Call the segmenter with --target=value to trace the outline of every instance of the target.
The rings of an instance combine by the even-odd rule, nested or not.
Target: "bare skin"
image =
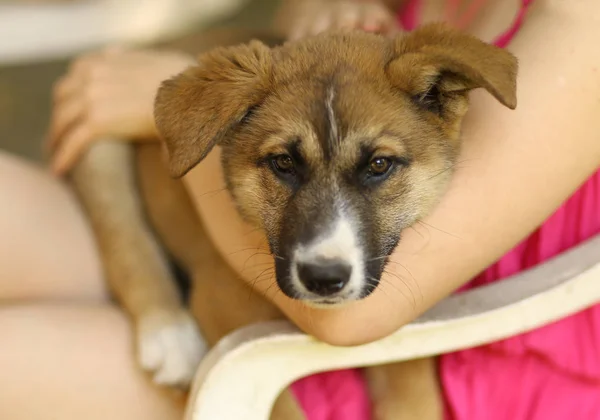
[[[91,232],[70,190],[63,184],[32,164],[0,152],[0,194],[4,204],[0,209],[0,279],[0,331],[3,337],[0,358],[0,417],[18,420],[46,419],[50,410],[53,417],[62,419],[171,420],[182,417],[183,401],[158,390],[141,372],[134,359],[130,326],[124,314],[109,302]]]
[[[48,176],[47,172],[26,161],[0,152],[0,196],[6,205],[0,206],[0,279],[0,303],[34,299],[77,300],[96,302],[105,300],[107,296],[106,288],[103,282],[101,268],[91,231],[72,192],[60,180]]]
[[[3,336],[3,350],[0,356],[0,367],[4,378],[10,378],[10,384],[2,382],[0,396],[0,416],[16,420],[29,420],[46,418],[99,420],[103,419],[126,420],[136,419],[171,420],[182,417],[183,400],[170,397],[151,383],[132,362],[132,351],[128,321],[119,309],[106,305],[87,304],[37,304],[0,307],[0,326]],[[65,395],[74,396],[65,400]]]
[[[169,51],[129,51],[121,49],[108,48],[104,50],[84,55],[74,61],[66,75],[56,83],[54,90],[55,107],[50,126],[47,145],[52,154],[52,171],[57,174],[65,174],[74,164],[91,142],[108,136],[129,141],[157,141],[157,135],[152,114],[154,95],[161,81],[174,75],[193,63],[193,58],[181,53]]]
[[[385,277],[380,290],[368,299],[343,308],[324,312],[306,308],[271,291],[267,295],[302,328],[326,341],[339,344],[366,342],[389,334],[438,301],[505,252],[538,225],[600,165],[599,121],[600,103],[600,54],[594,42],[600,35],[600,26],[593,16],[600,16],[600,5],[594,0],[537,0],[539,5],[510,49],[522,59],[518,111],[507,112],[483,95],[473,94],[473,109],[465,126],[465,146],[453,187],[437,210],[424,222],[436,228],[419,228],[419,234],[408,230],[392,259],[407,267],[411,274],[398,267],[397,274],[408,280],[417,301],[405,300],[406,286],[393,276]],[[33,382],[38,386],[37,398],[49,397],[48,402],[68,420],[83,417],[75,410],[82,386],[95,390],[88,395],[86,418],[109,407],[113,412],[98,418],[149,419],[178,418],[182,410],[178,401],[168,397],[158,398],[155,390],[139,379],[129,347],[133,340],[121,316],[106,301],[102,279],[90,232],[67,188],[20,161],[0,153],[0,194],[3,203],[16,203],[0,207],[0,230],[11,233],[0,236],[1,263],[0,329],[11,345],[2,347],[0,394],[12,397],[0,403],[0,417],[27,420],[47,417],[48,404],[28,404],[26,412],[18,401],[29,400]],[[257,275],[244,267],[255,266],[240,250],[261,242],[263,238],[246,234],[249,230],[238,217],[226,194],[203,194],[221,189],[217,150],[185,179],[203,217],[210,221],[211,235],[228,262],[250,283]],[[75,369],[61,369],[57,361],[66,359],[101,367],[102,382]],[[44,349],[31,364],[22,365],[23,356],[33,349],[27,337],[39,337],[34,346]],[[84,305],[69,304],[68,308],[54,308],[45,299],[80,300]],[[100,337],[103,345],[115,346],[100,352],[88,347]],[[98,136],[114,133],[114,126],[96,130]],[[254,286],[265,293],[271,284],[262,281]],[[53,390],[78,398],[57,398]],[[60,381],[45,381],[53,375],[60,375]],[[66,388],[56,388],[58,382]]]

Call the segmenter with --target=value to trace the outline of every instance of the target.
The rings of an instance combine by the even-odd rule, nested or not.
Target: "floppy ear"
[[[216,144],[220,143],[242,120],[252,107],[260,103],[269,92],[271,69],[271,53],[268,47],[256,40],[248,44],[224,48],[218,48],[200,56],[197,65],[162,83],[155,100],[154,113],[157,130],[165,143],[169,156],[170,171],[172,176],[181,177],[204,158]]]
[[[483,87],[500,102],[511,109],[517,108],[516,81],[518,65],[516,58],[507,51],[486,43],[474,37],[450,28],[443,24],[429,24],[408,34],[395,39],[393,57],[387,67],[388,77],[394,86],[407,92],[418,105],[441,116],[459,117],[466,112],[467,93],[472,89]]]

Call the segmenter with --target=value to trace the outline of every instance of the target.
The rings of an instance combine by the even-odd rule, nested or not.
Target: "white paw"
[[[164,311],[156,311],[147,314],[139,319],[138,328],[138,359],[143,369],[152,373],[154,382],[160,385],[183,387],[188,387],[194,376],[198,366],[207,349],[207,345],[202,337],[195,321],[187,311],[172,312]]]

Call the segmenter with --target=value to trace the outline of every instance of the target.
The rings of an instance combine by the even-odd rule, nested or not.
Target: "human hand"
[[[285,26],[289,40],[296,40],[303,37],[320,33],[329,30],[352,30],[357,29],[384,34],[389,34],[400,30],[397,20],[391,11],[381,0],[332,0],[328,1],[318,0],[306,0],[298,4],[293,12],[294,16]]]
[[[153,105],[156,92],[162,81],[180,72],[194,63],[192,58],[180,53],[167,51],[133,50],[111,48],[81,56],[75,60],[64,77],[55,84],[53,95],[53,112],[48,136],[47,145],[52,155],[51,168],[57,174],[63,174],[69,171],[92,142],[107,136],[132,140],[158,138],[154,124],[153,113]]]

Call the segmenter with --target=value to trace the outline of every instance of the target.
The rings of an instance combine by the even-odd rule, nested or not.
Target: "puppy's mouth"
[[[358,293],[357,296],[343,297],[342,296],[333,298],[320,298],[316,297],[312,298],[302,299],[306,304],[308,306],[309,306],[321,309],[326,309],[336,307],[336,308],[349,303],[362,299],[364,296]]]
[[[292,299],[301,300],[309,306],[325,308],[335,307],[365,298],[376,288],[378,281],[373,277],[368,276],[362,269],[354,273],[345,263],[337,260],[320,259],[311,264],[294,262],[276,262],[277,282],[282,292]],[[368,282],[366,278],[374,279]]]
[[[308,306],[322,307],[326,308],[345,304],[365,298],[375,290],[379,282],[379,275],[370,275],[365,268],[365,264],[360,260],[351,260],[320,257],[308,260],[301,260],[296,254],[295,258],[276,260],[276,274],[277,282],[282,292],[291,298],[305,302]]]
[[[291,257],[280,257],[275,259],[276,277],[278,286],[284,294],[293,299],[300,300],[312,306],[330,307],[362,299],[367,296],[376,288],[378,276],[371,276],[366,272],[364,263],[361,258],[348,258],[334,257],[321,254],[306,253],[300,246]]]
[[[333,306],[360,299],[363,280],[362,267],[357,267],[356,261],[349,261],[344,259],[319,257],[308,259],[303,259],[296,255],[292,262],[290,273],[290,280],[291,286],[295,291],[298,298],[314,305]]]
[[[285,236],[280,240],[270,244],[273,253],[278,256],[275,260],[277,284],[282,292],[290,298],[302,301],[310,306],[329,308],[360,300],[370,295],[377,287],[385,265],[388,261],[386,257],[370,258],[371,254],[378,255],[388,255],[394,247],[378,246],[367,247],[363,244],[373,243],[371,239],[360,234],[357,228],[358,224],[344,214],[342,214],[326,227],[318,229],[318,233],[305,240],[307,234],[301,229],[296,229],[293,235]]]

